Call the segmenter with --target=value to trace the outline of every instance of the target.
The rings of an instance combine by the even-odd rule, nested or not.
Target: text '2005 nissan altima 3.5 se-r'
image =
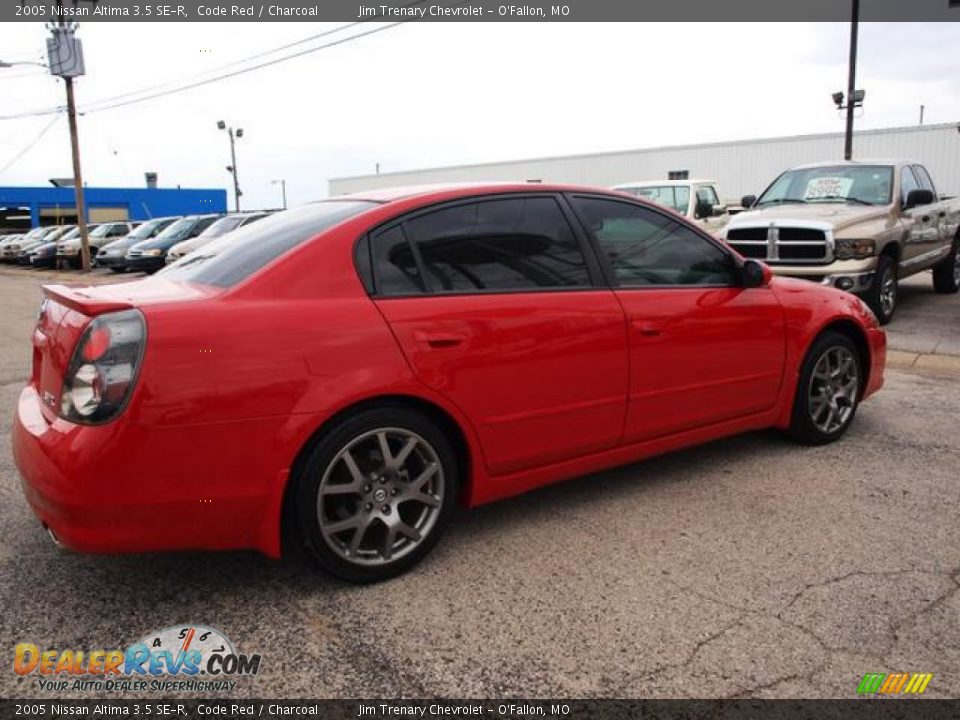
[[[276,558],[291,537],[334,575],[360,582],[386,578],[408,569],[434,546],[458,505],[474,506],[545,484],[752,429],[778,426],[805,443],[827,443],[845,434],[862,400],[882,387],[886,338],[869,309],[853,294],[771,274],[668,210],[616,192],[564,186],[505,184],[382,191],[319,202],[272,216],[238,231],[227,249],[201,249],[147,280],[110,286],[80,287],[48,286],[33,337],[33,373],[19,400],[12,443],[29,502],[39,519],[63,545],[86,552],[254,548]]]

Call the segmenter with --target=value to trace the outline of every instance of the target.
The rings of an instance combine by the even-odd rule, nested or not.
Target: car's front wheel
[[[896,262],[892,256],[885,254],[878,258],[875,276],[872,286],[863,296],[864,300],[875,314],[880,324],[885,325],[891,321],[897,306],[899,292]]]
[[[296,514],[301,536],[312,555],[326,572],[353,582],[375,582],[400,574],[414,565],[434,547],[455,509],[459,485],[457,460],[445,433],[424,415],[403,407],[386,407],[366,410],[351,416],[321,438],[310,453],[296,481]]]
[[[838,439],[847,431],[854,419],[861,394],[863,375],[859,353],[852,341],[847,336],[829,330],[816,339],[805,357],[796,391],[792,419],[789,432],[795,439],[808,444],[825,444]]]

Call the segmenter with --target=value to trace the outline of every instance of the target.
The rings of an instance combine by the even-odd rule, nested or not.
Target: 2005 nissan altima
[[[756,428],[778,427],[805,443],[833,442],[851,426],[859,403],[882,386],[886,338],[869,309],[854,295],[801,280],[778,278],[668,210],[616,192],[565,186],[505,184],[382,191],[319,202],[275,215],[238,231],[227,250],[200,249],[147,280],[110,286],[48,286],[33,336],[33,373],[19,400],[12,442],[30,506],[52,535],[69,548],[92,552],[251,548],[279,557],[283,538],[294,537],[330,573],[358,582],[381,580],[408,569],[435,546],[457,505],[474,506],[563,479]]]

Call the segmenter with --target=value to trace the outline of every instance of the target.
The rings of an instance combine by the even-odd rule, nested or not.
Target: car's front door
[[[595,261],[589,261],[557,197],[547,194],[472,199],[413,215],[373,233],[369,238],[378,304],[419,380],[448,398],[473,421],[489,471],[496,476],[568,459],[613,447],[619,441],[625,414],[627,383],[627,336],[622,308],[611,290],[593,285],[600,278]]]
[[[941,236],[939,221],[931,205],[919,205],[911,208],[907,206],[907,198],[912,190],[925,189],[918,174],[914,170],[914,166],[906,166],[901,167],[900,188],[900,200],[902,211],[901,219],[905,230],[905,241],[903,247],[901,262],[901,274],[911,274],[931,264],[941,244],[940,240]]]
[[[729,250],[661,212],[636,204],[596,196],[578,195],[570,199],[599,250],[627,316],[630,350],[630,374],[628,407],[623,442],[638,442],[771,410],[780,398],[785,358],[785,329],[782,308],[770,287],[741,288],[735,259]]]

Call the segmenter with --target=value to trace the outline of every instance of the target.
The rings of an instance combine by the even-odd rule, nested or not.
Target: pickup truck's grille
[[[732,228],[728,229],[726,238],[729,245],[746,258],[763,260],[770,264],[825,264],[833,261],[832,250],[826,230],[818,228],[771,226]]]
[[[788,242],[795,241],[802,242],[806,241],[826,243],[826,236],[824,231],[817,229],[807,228],[779,227],[779,240]]]

